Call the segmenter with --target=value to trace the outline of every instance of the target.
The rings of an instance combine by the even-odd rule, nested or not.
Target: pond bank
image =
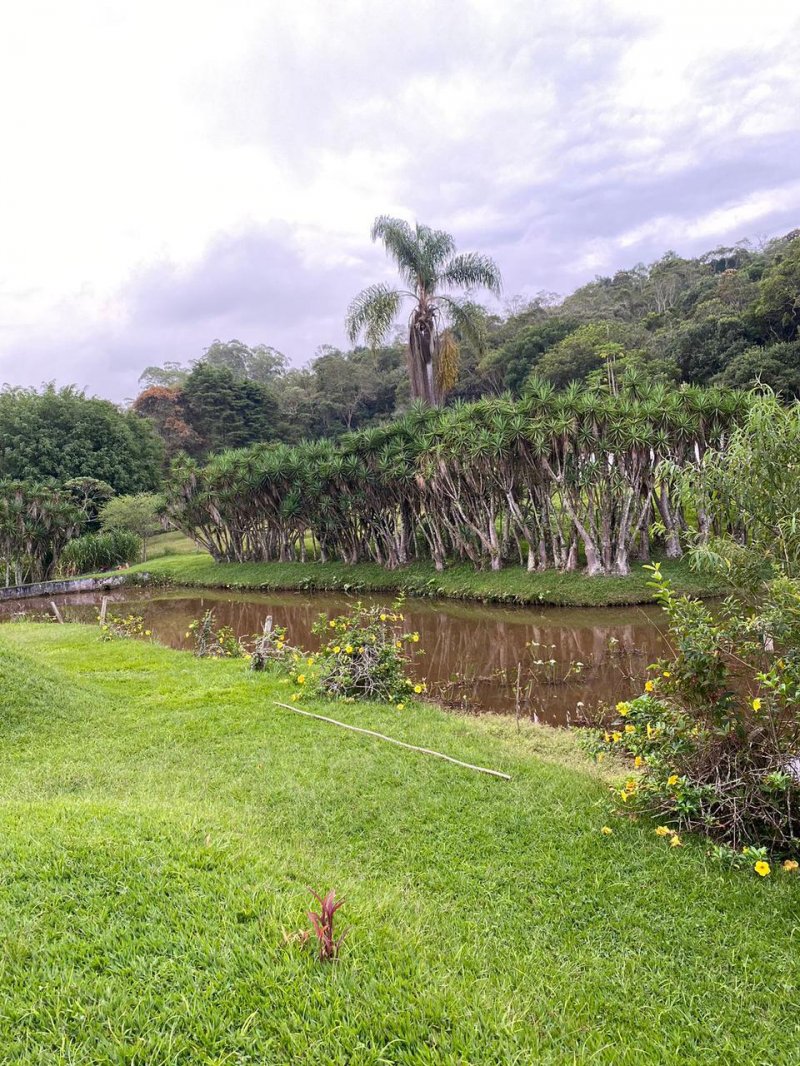
[[[519,714],[560,726],[593,720],[597,708],[640,694],[647,675],[646,665],[669,654],[658,607],[549,607],[490,604],[409,596],[403,609],[407,629],[420,635],[410,670],[415,681],[424,682],[431,696],[448,707],[472,713],[515,713],[519,697]],[[112,615],[139,615],[156,641],[179,650],[194,648],[189,625],[211,610],[217,626],[226,626],[246,642],[262,631],[266,617],[287,630],[289,643],[315,652],[320,640],[311,629],[321,615],[329,619],[350,611],[354,599],[340,592],[205,589],[151,584],[51,597],[64,622],[95,624],[104,598]],[[0,606],[0,621],[43,618],[53,614],[49,596]],[[380,604],[389,597],[358,593],[365,604]]]
[[[5,602],[31,598],[44,597],[82,592],[89,592],[117,588],[127,583],[127,574],[110,574],[103,577],[88,577],[32,583],[16,586],[0,587],[0,602]]]
[[[348,594],[367,593],[468,600],[523,605],[586,606],[623,606],[655,602],[649,574],[640,564],[631,575],[623,577],[588,577],[582,573],[530,572],[521,567],[509,567],[500,571],[476,571],[469,565],[453,565],[438,573],[431,563],[417,563],[392,571],[368,562],[350,566],[340,563],[214,563],[208,555],[167,555],[133,567],[127,573],[132,577],[146,573],[156,582],[192,587],[284,591],[340,591]],[[693,572],[685,560],[662,562],[662,569],[677,591],[703,597],[718,595],[721,589],[706,576]]]

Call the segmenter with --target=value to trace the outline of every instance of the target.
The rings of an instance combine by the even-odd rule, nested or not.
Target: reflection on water
[[[598,703],[613,703],[640,691],[647,665],[666,653],[666,642],[660,630],[664,616],[654,607],[601,608],[510,608],[440,601],[408,600],[403,610],[408,626],[421,634],[418,648],[425,650],[414,667],[418,679],[426,681],[432,694],[452,705],[468,711],[515,712],[518,669],[521,713],[556,725],[590,718]],[[158,641],[176,648],[187,648],[186,631],[190,621],[213,609],[218,625],[229,625],[241,636],[259,633],[267,616],[288,629],[290,641],[312,650],[318,645],[309,628],[321,612],[330,617],[343,611],[353,600],[341,594],[285,593],[134,589],[113,590],[107,594],[114,613],[140,613]],[[102,593],[83,593],[55,598],[64,621],[95,623]],[[0,619],[50,615],[49,600],[33,599],[0,605]],[[364,603],[385,602],[374,597],[362,596]]]

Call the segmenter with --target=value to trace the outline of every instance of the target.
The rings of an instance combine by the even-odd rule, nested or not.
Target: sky
[[[343,322],[349,300],[367,284],[392,278],[384,254],[369,240],[370,223],[381,213],[419,221],[453,232],[460,249],[490,253],[502,270],[506,300],[547,290],[565,294],[596,275],[656,259],[669,248],[687,256],[742,239],[780,235],[800,225],[800,67],[796,57],[800,12],[797,0],[672,0],[667,4],[603,0],[259,0],[27,0],[5,8],[0,46],[0,140],[3,150],[0,208],[0,382],[29,386],[52,380],[120,401],[136,396],[140,372],[149,364],[196,359],[215,338],[272,345],[300,366],[323,344],[345,344]]]

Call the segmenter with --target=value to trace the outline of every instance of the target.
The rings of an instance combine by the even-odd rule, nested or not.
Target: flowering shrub
[[[329,620],[322,614],[311,630],[321,641],[320,651],[309,663],[315,667],[314,676],[315,684],[325,694],[336,698],[381,700],[393,702],[401,710],[406,697],[412,694],[421,695],[425,690],[425,684],[415,682],[406,675],[411,659],[410,650],[419,640],[419,634],[404,631],[401,600],[389,608],[356,603],[348,613]],[[295,675],[295,682],[305,685],[306,677],[301,664]]]
[[[142,616],[131,614],[123,617],[108,613],[104,621],[100,621],[100,639],[105,642],[120,638],[152,637],[151,630],[145,628],[144,620]]]
[[[213,611],[207,611],[201,619],[192,621],[186,634],[187,639],[193,638],[195,656],[200,657],[231,658],[244,658],[247,654],[247,649],[237,636],[231,627],[225,626],[215,629],[215,617]]]
[[[282,664],[294,650],[288,644],[286,627],[274,626],[270,617],[265,625],[262,635],[257,638],[250,656],[250,669],[256,671],[264,671],[269,664]]]
[[[733,597],[713,611],[700,602],[674,593],[657,566],[651,567],[658,599],[668,617],[675,659],[654,666],[642,697],[616,705],[616,718],[597,736],[598,746],[627,754],[638,771],[617,793],[621,803],[643,809],[685,829],[700,830],[738,852],[744,846],[794,854],[800,848],[800,587],[786,579],[770,584],[757,611],[746,611],[741,601]]]

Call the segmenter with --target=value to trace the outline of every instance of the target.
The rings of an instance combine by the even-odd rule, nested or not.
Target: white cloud
[[[387,268],[367,237],[372,217],[387,210],[453,228],[462,242],[494,252],[505,272],[507,292],[558,287],[674,245],[687,252],[726,236],[782,226],[800,204],[800,189],[786,175],[786,152],[768,153],[800,126],[800,74],[789,58],[800,20],[793,0],[762,5],[680,0],[658,8],[631,0],[550,4],[520,0],[411,0],[402,6],[385,0],[273,0],[267,5],[248,0],[29,1],[5,12],[0,70],[0,134],[5,151],[0,220],[0,379],[36,381],[64,373],[120,395],[134,391],[137,343],[148,358],[187,358],[210,340],[204,319],[172,329],[167,291],[157,337],[137,300],[141,279],[153,275],[174,286],[182,276],[203,277],[226,236],[282,230],[272,255],[284,254],[299,288],[312,293],[338,270],[352,290]],[[288,348],[295,361],[308,357],[310,343],[342,340],[333,308],[297,307],[293,328],[266,312],[257,320],[257,284],[243,276],[241,286],[252,294],[244,324],[233,313],[214,322],[219,329],[259,329],[256,339]]]

